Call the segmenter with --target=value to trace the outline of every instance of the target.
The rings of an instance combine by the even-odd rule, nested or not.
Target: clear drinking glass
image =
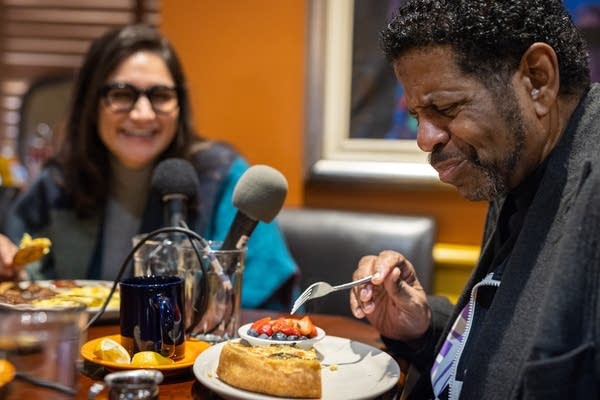
[[[237,336],[237,330],[240,325],[240,312],[242,284],[246,252],[246,247],[239,250],[220,250],[221,242],[215,241],[195,242],[198,249],[194,249],[188,238],[182,234],[167,234],[160,234],[144,243],[134,255],[135,276],[164,275],[176,275],[184,279],[185,337],[217,343]],[[147,235],[137,235],[133,240],[134,246]]]
[[[175,276],[182,276],[187,265],[191,263],[197,263],[197,257],[186,235],[178,233],[161,233],[145,241],[134,254],[134,272],[136,276],[168,275]],[[133,246],[135,246],[148,235],[140,234],[133,237],[132,242]]]
[[[15,379],[4,388],[4,399],[42,398],[47,399],[71,399],[76,395],[79,371],[78,365],[80,349],[85,340],[84,328],[88,316],[85,310],[85,305],[43,309],[26,306],[16,308],[0,307],[0,358],[5,359],[13,365],[16,371]]]
[[[218,250],[222,243],[214,241],[208,241],[209,248],[205,248],[200,251],[201,258],[200,263],[189,264],[185,271],[184,279],[185,283],[186,332],[191,337],[213,343],[224,341],[236,337],[241,320],[241,301],[243,274],[245,262],[246,248],[238,250]]]

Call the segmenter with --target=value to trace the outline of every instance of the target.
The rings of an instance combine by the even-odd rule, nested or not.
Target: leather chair
[[[350,281],[361,257],[370,254],[377,254],[383,250],[395,250],[404,254],[415,266],[419,279],[426,291],[430,293],[432,285],[433,259],[432,254],[436,227],[435,220],[428,216],[411,216],[380,213],[303,208],[284,208],[277,218],[291,252],[301,271],[301,290],[318,281],[325,281],[335,286]],[[340,291],[305,303],[305,312],[321,313],[351,316],[348,298],[348,291]]]

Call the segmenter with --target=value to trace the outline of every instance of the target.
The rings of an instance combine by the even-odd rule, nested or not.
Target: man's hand
[[[360,318],[366,317],[369,321],[382,335],[394,339],[407,341],[419,338],[427,331],[431,318],[431,313],[425,292],[417,278],[413,265],[400,253],[390,250],[381,252],[378,256],[366,256],[361,259],[357,269],[353,275],[353,280],[373,274],[374,275],[370,283],[354,288],[350,295],[350,306],[355,317]]]

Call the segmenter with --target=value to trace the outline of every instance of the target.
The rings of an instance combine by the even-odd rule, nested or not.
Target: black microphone
[[[187,208],[188,202],[194,199],[197,194],[197,189],[199,184],[197,175],[195,170],[191,163],[183,159],[177,158],[169,158],[162,161],[155,167],[152,178],[151,183],[152,188],[158,192],[164,205],[164,210],[165,226],[186,227]]]
[[[267,165],[256,165],[251,167],[243,174],[234,188],[233,197],[233,204],[238,210],[231,226],[221,246],[221,250],[242,249],[259,221],[271,222],[282,208],[288,189],[287,179],[277,170]]]

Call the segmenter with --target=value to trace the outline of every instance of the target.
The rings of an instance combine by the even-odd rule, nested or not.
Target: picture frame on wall
[[[306,118],[306,174],[310,179],[323,180],[363,180],[371,182],[390,182],[411,185],[444,185],[438,179],[436,171],[429,165],[426,154],[416,144],[416,121],[410,121],[407,111],[398,106],[398,86],[391,67],[379,48],[378,33],[388,17],[390,11],[396,8],[401,0],[380,0],[374,8],[371,0],[310,0],[309,5],[309,15]],[[391,133],[400,120],[408,127],[401,136]],[[410,131],[411,123],[413,130],[412,137]]]

